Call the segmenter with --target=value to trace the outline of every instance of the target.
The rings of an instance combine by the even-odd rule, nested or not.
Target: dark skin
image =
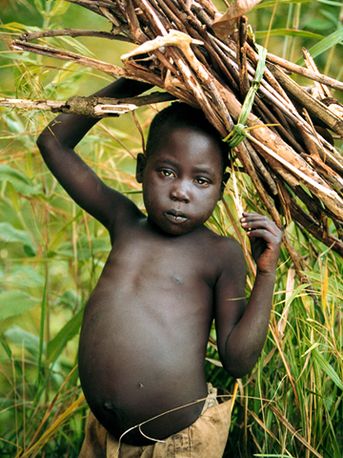
[[[137,166],[137,180],[142,184],[147,216],[123,195],[105,185],[72,149],[97,121],[79,115],[61,114],[43,131],[37,142],[43,157],[51,171],[74,200],[108,229],[112,248],[96,287],[86,305],[80,339],[79,358],[80,380],[88,403],[94,414],[110,433],[119,438],[127,429],[170,410],[206,397],[207,391],[204,369],[205,355],[211,324],[215,318],[219,355],[224,367],[233,377],[241,377],[252,369],[260,353],[266,337],[271,307],[276,268],[282,233],[272,221],[258,214],[243,214],[241,222],[253,244],[257,269],[256,280],[248,302],[245,298],[246,269],[241,248],[233,239],[219,236],[203,226],[221,197],[223,182],[223,162],[218,146],[209,134],[186,128],[172,129],[160,148],[147,157],[139,154]],[[203,401],[164,415],[143,425],[142,430],[146,436],[162,439],[192,424],[200,414],[203,405]],[[147,89],[147,85],[121,79],[102,90],[97,95],[117,98],[133,96]],[[150,442],[135,428],[123,436],[124,442],[140,445]]]

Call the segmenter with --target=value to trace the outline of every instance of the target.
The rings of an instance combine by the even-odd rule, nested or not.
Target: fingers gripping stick
[[[277,262],[279,255],[282,238],[282,232],[273,221],[266,217],[257,213],[243,213],[241,220],[242,227],[246,231],[251,243],[252,254],[257,266],[259,272],[267,273],[271,273],[275,272]]]

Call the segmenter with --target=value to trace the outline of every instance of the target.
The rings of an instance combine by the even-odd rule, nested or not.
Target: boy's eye
[[[204,187],[209,185],[209,181],[206,179],[202,177],[197,177],[195,180],[197,184]]]
[[[172,170],[166,169],[162,169],[159,171],[162,176],[166,177],[170,177],[175,176],[174,172]]]

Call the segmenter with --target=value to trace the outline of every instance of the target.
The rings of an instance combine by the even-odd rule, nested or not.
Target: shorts
[[[219,404],[217,400],[217,390],[209,384],[209,393],[207,397],[201,414],[193,424],[163,440],[150,445],[140,446],[135,446],[123,443],[119,443],[117,439],[110,435],[107,431],[96,419],[91,412],[87,420],[85,438],[78,458],[200,458],[222,458],[225,448],[228,436],[231,418],[233,399],[224,402]]]

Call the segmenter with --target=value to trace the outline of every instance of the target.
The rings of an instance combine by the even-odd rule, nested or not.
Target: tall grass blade
[[[340,26],[339,29],[332,33],[328,36],[322,39],[316,44],[309,48],[309,51],[313,58],[315,58],[319,56],[325,52],[338,44],[343,45],[343,26]],[[297,63],[299,64],[303,64],[303,59],[299,59]]]
[[[75,316],[70,319],[52,340],[50,340],[47,346],[47,365],[55,362],[58,357],[62,352],[67,344],[79,331],[82,319],[83,314],[83,310],[78,312]]]
[[[334,368],[332,366],[323,356],[318,350],[318,348],[314,348],[312,352],[312,354],[315,359],[318,363],[322,371],[324,371],[327,375],[334,383],[340,390],[343,390],[343,383],[341,379],[338,375]]]

